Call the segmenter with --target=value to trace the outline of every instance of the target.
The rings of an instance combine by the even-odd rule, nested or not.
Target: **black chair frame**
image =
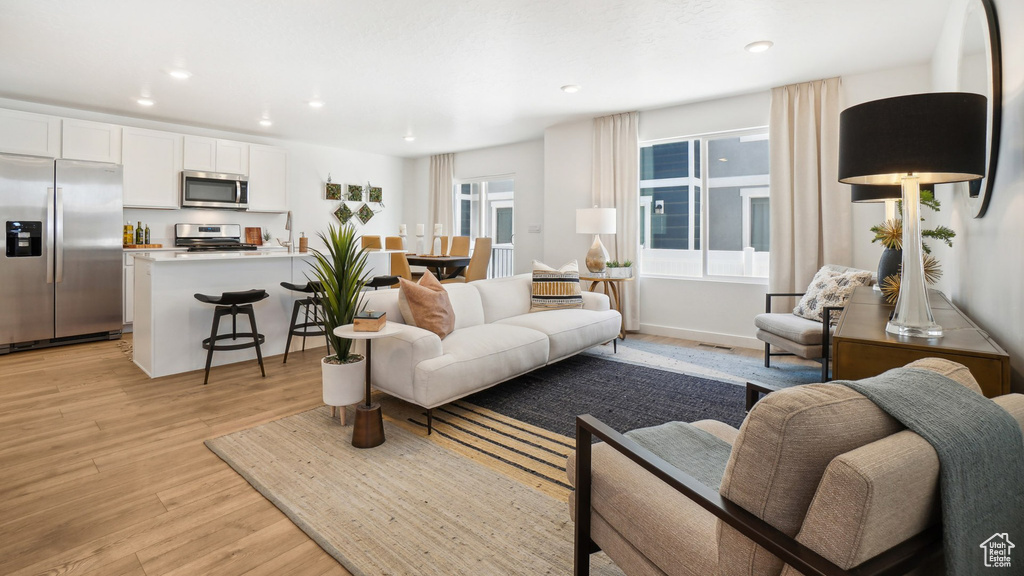
[[[806,576],[894,576],[936,560],[942,549],[941,526],[936,525],[849,570],[843,569],[738,505],[724,498],[716,491],[706,486],[592,416],[588,414],[576,418],[576,489],[574,494],[576,515],[574,542],[574,576],[590,576],[590,555],[601,549],[591,540],[590,523],[592,476],[592,439],[596,437],[757,544]]]
[[[210,338],[204,339],[201,346],[208,351],[205,369],[204,386],[208,383],[214,350],[222,351],[243,349],[255,347],[255,349],[262,376],[266,376],[260,345],[265,342],[265,336],[258,333],[252,304],[233,304],[229,305],[219,305],[215,308]],[[248,315],[251,328],[251,333],[237,333],[237,318],[238,314]],[[232,333],[218,334],[221,319],[228,315],[232,316]],[[219,341],[230,339],[234,341],[240,338],[251,338],[251,341],[234,344],[218,344]]]
[[[841,312],[845,307],[825,306],[823,310],[823,316],[826,321],[822,321],[822,357],[818,360],[822,363],[821,382],[827,382],[831,379],[829,367],[830,363],[831,331],[832,312]],[[802,297],[805,293],[767,293],[765,300],[765,313],[772,313],[772,299],[778,297]],[[771,352],[771,346],[767,341],[764,345],[764,367],[770,367],[770,358],[776,356],[795,356],[796,354],[785,352]]]

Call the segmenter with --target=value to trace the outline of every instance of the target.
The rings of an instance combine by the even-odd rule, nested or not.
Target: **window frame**
[[[701,250],[701,276],[688,276],[643,272],[643,248],[638,239],[637,252],[639,256],[638,276],[652,278],[691,281],[702,281],[768,285],[768,277],[752,276],[713,275],[708,273],[709,235],[711,225],[709,219],[709,148],[709,140],[725,138],[741,138],[745,136],[764,136],[767,140],[769,127],[766,125],[748,128],[702,133],[673,137],[645,140],[638,142],[638,158],[642,149],[650,146],[688,141],[700,141],[701,158],[699,168],[701,177],[697,178],[692,176],[682,179],[692,183],[695,179],[697,184],[687,184],[690,190],[690,206],[695,199],[694,186],[699,187],[699,223],[699,248],[692,248],[696,239],[694,232],[697,211],[690,210],[689,217],[689,249],[679,251],[690,251]],[[745,247],[748,243],[749,198],[743,196],[741,215]],[[769,183],[763,184],[748,183],[738,184],[741,190],[763,189],[766,193],[754,197],[770,197],[770,173]],[[645,213],[642,208],[644,196],[638,197],[639,217],[645,219]],[[696,147],[691,145],[687,148],[692,165],[697,166],[692,162]],[[644,188],[644,182],[652,181],[638,178],[638,192]],[[654,206],[652,199],[648,212],[653,215]],[[646,223],[650,220],[648,213]]]

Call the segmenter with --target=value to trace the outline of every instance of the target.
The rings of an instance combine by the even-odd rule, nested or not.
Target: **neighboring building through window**
[[[640,144],[640,234],[641,238],[640,271],[645,274],[690,277],[725,276],[767,277],[769,240],[769,162],[767,129],[761,129]]]
[[[489,270],[489,277],[512,276],[513,268],[514,217],[514,179],[506,176],[489,179],[466,180],[455,184],[453,196],[455,228],[453,235],[469,236],[474,239],[478,237],[490,237],[492,241],[492,252]]]

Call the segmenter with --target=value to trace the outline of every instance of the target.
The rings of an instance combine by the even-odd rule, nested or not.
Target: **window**
[[[499,178],[466,180],[456,184],[453,195],[455,228],[454,235],[468,236],[472,238],[483,237],[490,237],[492,241],[492,251],[488,277],[511,276],[513,271],[514,213],[514,180],[508,176]]]
[[[641,144],[640,152],[640,270],[642,274],[688,277],[754,277],[767,278],[769,238],[769,162],[767,129],[760,129]]]

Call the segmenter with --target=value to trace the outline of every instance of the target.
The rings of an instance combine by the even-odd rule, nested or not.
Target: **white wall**
[[[515,182],[514,231],[514,269],[516,273],[529,272],[532,259],[542,259],[545,241],[544,210],[544,142],[539,139],[530,141],[456,153],[453,171],[455,180],[463,180],[494,176],[513,175]],[[414,233],[416,223],[425,223],[428,236],[432,228],[432,223],[427,222],[429,211],[429,157],[410,160],[406,172],[406,194],[402,218],[409,226],[410,233]],[[534,233],[529,232],[530,225],[541,225],[541,231]],[[415,236],[410,241],[415,242]]]
[[[961,309],[1007,351],[1011,358],[1012,387],[1015,392],[1024,392],[1024,300],[1021,296],[1021,288],[1024,284],[1024,137],[1024,37],[1015,33],[1024,23],[1024,3],[1017,0],[994,0],[1002,36],[1003,96],[1001,143],[991,200],[985,216],[975,219],[957,185],[940,186],[936,193],[944,209],[932,221],[948,225],[958,233],[952,249],[941,247],[936,253],[943,263],[945,291]],[[933,67],[934,91],[956,90],[959,40],[964,18],[966,0],[954,0],[950,8],[941,41],[935,52]]]
[[[763,344],[754,338],[753,317],[763,311],[767,284],[668,278],[643,277],[639,279],[641,332],[685,338],[721,344],[758,348]],[[583,259],[591,240],[574,233],[575,209],[591,205],[592,119],[553,126],[546,130],[544,146],[545,178],[545,261],[556,265],[572,258]],[[768,125],[770,98],[768,91],[739,96],[640,112],[639,139],[645,141]],[[879,98],[930,90],[930,68],[926,65],[851,76],[843,79],[844,107]],[[884,205],[856,205],[853,210],[853,265],[874,270],[882,248],[871,242],[870,227],[884,218]]]
[[[0,107],[38,113],[195,135],[206,136],[284,147],[289,151],[289,203],[293,213],[293,226],[295,242],[303,230],[310,239],[310,247],[322,247],[315,237],[317,231],[326,231],[328,224],[339,224],[333,213],[340,202],[324,200],[323,184],[330,173],[333,182],[364,185],[368,181],[383,188],[385,209],[364,226],[356,224],[360,233],[387,235],[396,235],[403,211],[406,163],[412,162],[401,158],[202,128],[5,99],[0,99]],[[216,210],[183,209],[179,210],[125,209],[125,219],[134,225],[140,220],[150,225],[152,242],[174,244],[173,224],[181,222],[236,223],[242,226],[258,226],[270,230],[275,238],[287,239],[286,214],[263,214]]]

